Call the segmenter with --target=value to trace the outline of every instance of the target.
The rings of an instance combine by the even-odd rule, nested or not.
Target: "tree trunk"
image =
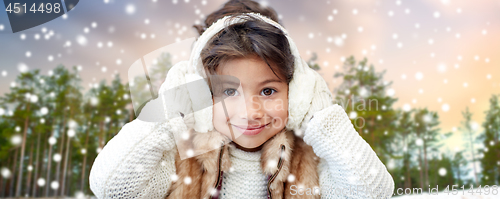
[[[71,181],[73,173],[71,167],[72,164],[71,163],[73,150],[70,150],[69,153],[69,159],[68,164],[69,172],[67,177],[68,181],[66,182],[67,184],[66,194],[69,196],[70,195],[71,187]]]
[[[13,161],[12,174],[10,183],[9,188],[10,189],[9,192],[9,196],[14,196],[14,190],[15,174],[17,170],[16,171],[17,165],[17,158],[19,150],[19,148],[16,148],[15,151],[14,158],[13,156]]]
[[[476,186],[480,186],[478,184],[477,172],[476,167],[476,162],[475,164],[476,160],[474,150],[472,138],[472,133],[473,132],[469,131],[470,141],[470,147],[472,155],[472,159],[474,174]]]
[[[34,168],[35,170],[34,174],[34,178],[32,187],[32,195],[33,197],[37,197],[36,195],[36,191],[38,187],[37,182],[37,180],[39,177],[38,171],[41,164],[40,163],[40,158],[39,160],[40,152],[40,147],[41,133],[39,133],[38,136],[37,140],[36,161]],[[42,154],[46,153],[45,152],[45,149],[44,151]]]
[[[427,145],[426,139],[423,139],[423,143],[424,159],[424,167],[425,175],[424,173],[425,177],[425,185],[429,185],[429,181],[428,168],[428,163],[427,152],[427,148],[426,143]]]
[[[100,121],[99,129],[100,128],[99,144],[100,149],[102,149],[104,146],[105,141],[104,138],[104,122],[102,121]]]
[[[56,175],[55,179],[59,184],[59,186],[61,186],[60,173],[61,161],[65,161],[63,159],[63,152],[65,139],[65,135],[66,123],[67,123],[66,118],[64,113],[62,125],[62,129],[60,129],[61,142],[60,143],[59,155],[61,156],[61,160],[57,162],[56,167]],[[57,189],[53,191],[55,191],[55,196],[58,196],[59,190]]]
[[[26,195],[28,195],[29,197],[31,187],[31,183],[32,175],[33,174],[32,170],[28,170],[28,177],[26,187]],[[33,161],[33,157],[34,143],[33,145],[32,143],[29,157],[30,161],[29,159],[29,165],[27,165],[32,167]]]
[[[18,176],[16,192],[15,196],[18,197],[20,196],[21,192],[22,181],[24,161],[24,157],[26,142],[27,132],[29,120],[30,103],[28,103],[26,109],[26,117],[24,122],[23,137],[21,148],[21,152],[19,169],[18,173],[19,172]]]
[[[71,140],[69,136],[68,137],[66,145],[65,158],[65,162],[63,168],[62,180],[61,187],[61,196],[65,196],[65,191],[64,193],[65,188],[65,184],[67,175],[66,176],[67,172],[68,156],[70,149],[70,142]]]
[[[82,170],[80,190],[81,191],[85,194],[84,188],[86,172],[86,163],[88,151],[88,144],[90,133],[90,129],[92,125],[92,123],[90,123],[88,129],[87,127],[87,131],[84,148],[87,151],[82,155],[84,155],[83,160],[82,167],[81,172]]]
[[[424,181],[422,169],[423,169],[422,160],[422,149],[419,149],[419,165],[420,169],[419,170],[420,178],[420,182],[421,188],[425,188],[424,185]]]
[[[46,178],[45,193],[45,197],[49,197],[50,193],[50,188],[49,190],[50,184],[50,175],[51,171],[52,155],[53,145],[49,145],[48,144],[49,150],[47,158],[48,163],[47,166]],[[54,136],[54,134],[52,130],[51,132],[51,136],[49,138]]]
[[[7,187],[8,189],[7,185],[9,181],[9,179],[4,179],[2,176],[2,181],[6,180],[5,181],[3,184],[3,186],[0,186],[0,197],[4,198],[5,196],[6,198]],[[14,158],[6,158],[8,159],[7,162],[8,160],[6,167],[10,166],[11,162],[11,160]]]

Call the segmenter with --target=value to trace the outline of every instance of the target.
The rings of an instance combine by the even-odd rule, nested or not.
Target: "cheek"
[[[277,99],[270,102],[266,103],[265,107],[267,114],[273,118],[275,120],[279,120],[278,123],[279,127],[286,125],[286,123],[288,116],[288,101],[286,97],[285,97]]]
[[[224,134],[225,134],[225,132],[229,130],[227,124],[226,116],[222,105],[221,103],[218,103],[213,106],[213,116],[212,120],[215,130],[216,130]]]

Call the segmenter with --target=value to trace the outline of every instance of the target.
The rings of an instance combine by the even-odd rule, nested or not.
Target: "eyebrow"
[[[282,80],[274,79],[268,79],[263,81],[257,84],[259,85],[259,86],[274,82],[282,83],[283,82]]]

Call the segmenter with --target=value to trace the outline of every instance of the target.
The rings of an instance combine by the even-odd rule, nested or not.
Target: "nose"
[[[262,107],[262,103],[258,96],[249,96],[244,98],[245,100],[245,107],[242,112],[241,110],[240,116],[242,119],[251,120],[257,120],[263,117],[264,115],[264,113]]]

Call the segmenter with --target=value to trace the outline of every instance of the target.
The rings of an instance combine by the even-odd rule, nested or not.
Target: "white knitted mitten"
[[[109,141],[96,158],[90,172],[89,181],[92,192],[99,198],[153,198],[160,199],[165,197],[168,189],[171,185],[172,178],[176,174],[175,163],[175,141],[173,137],[172,130],[182,131],[186,128],[182,121],[179,117],[177,122],[172,121],[160,123],[146,122],[137,119],[125,125],[116,136]]]
[[[346,113],[340,105],[334,105],[315,113],[313,117],[310,121],[304,135],[304,141],[308,144],[312,146],[316,155],[322,159],[319,166],[328,168],[319,168],[320,176],[320,182],[322,198],[391,198],[394,187],[394,182],[392,177],[388,172],[386,168],[369,145],[356,131]]]

